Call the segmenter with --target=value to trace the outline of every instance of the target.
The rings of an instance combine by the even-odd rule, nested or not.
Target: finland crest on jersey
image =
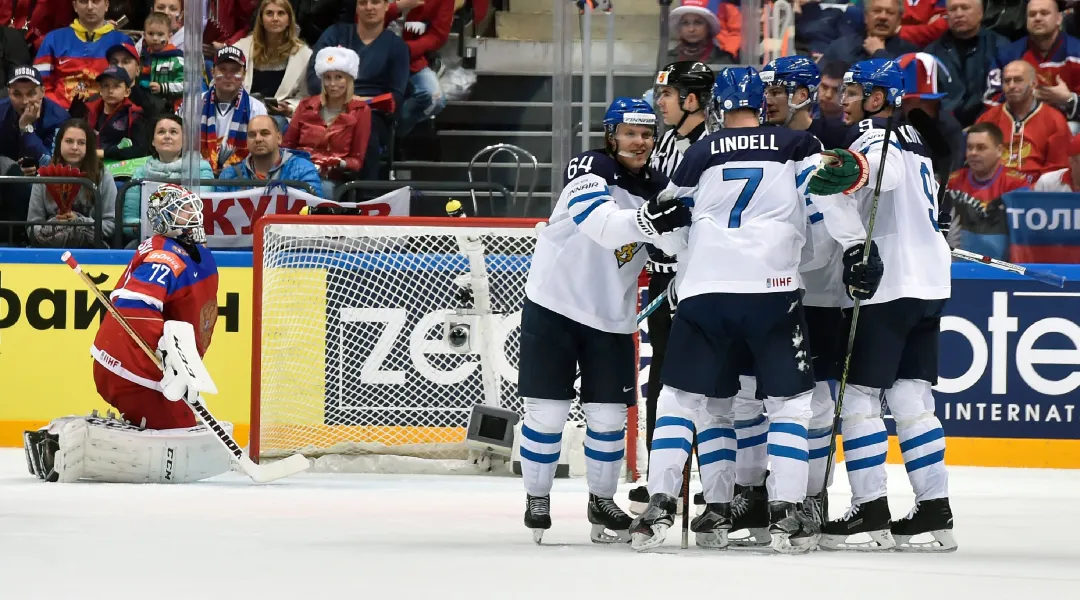
[[[813,135],[805,132],[776,127],[724,129],[701,139],[690,148],[668,186],[677,197],[691,198],[693,218],[688,234],[677,232],[686,236],[686,251],[679,253],[679,274],[678,295],[680,299],[707,293],[760,293],[792,291],[800,287],[799,269],[807,224],[807,203],[799,188],[820,162],[821,145]]]
[[[873,235],[885,267],[883,280],[874,296],[863,304],[879,304],[900,298],[943,299],[951,296],[951,257],[948,245],[938,226],[937,185],[930,155],[915,127],[902,124],[895,126],[888,151]],[[880,162],[886,119],[874,118],[852,125],[849,131],[847,148],[864,153],[870,165],[869,183],[856,193],[864,222],[868,222],[874,186]]]
[[[631,218],[615,221],[612,214],[620,210],[638,208],[667,185],[667,178],[647,166],[641,175],[633,175],[602,151],[587,151],[571,160],[566,170],[565,185],[547,226],[539,234],[525,290],[528,298],[537,304],[589,327],[612,333],[632,333],[637,330],[637,280],[647,259],[642,236]]]

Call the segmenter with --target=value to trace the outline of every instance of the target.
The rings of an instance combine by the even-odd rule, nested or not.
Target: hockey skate
[[[629,528],[632,522],[631,517],[621,510],[613,499],[599,497],[590,493],[588,507],[588,519],[592,525],[591,536],[592,542],[605,544],[618,543],[625,543],[630,541]]]
[[[957,550],[957,544],[953,535],[953,518],[948,498],[919,501],[905,518],[892,522],[890,528],[898,551],[938,552],[949,552]],[[925,534],[931,535],[931,539],[927,540],[914,541],[914,538]]]
[[[535,496],[527,495],[526,504],[526,511],[524,517],[524,522],[526,526],[532,530],[533,540],[536,544],[540,544],[545,531],[551,528],[550,507],[550,496]]]
[[[827,522],[822,528],[822,532],[819,542],[819,547],[830,550],[883,551],[894,548],[896,544],[890,530],[890,513],[886,496],[865,503],[853,505],[841,519]],[[859,536],[863,540],[849,540],[853,536]],[[869,540],[864,539],[868,536]]]
[[[770,517],[771,548],[776,552],[783,554],[800,554],[808,552],[816,547],[817,540],[818,524],[807,519],[801,505],[789,502],[777,501],[771,501],[768,505]]]
[[[728,545],[728,534],[731,528],[731,503],[710,503],[705,506],[705,510],[691,521],[690,529],[695,533],[695,542],[699,547],[713,549],[725,549]]]
[[[653,495],[645,512],[634,520],[630,528],[632,540],[631,545],[635,551],[647,551],[663,544],[667,530],[673,525],[677,501],[675,497],[665,494],[659,493]]]
[[[649,495],[647,487],[643,485],[635,488],[631,489],[628,495],[629,503],[629,512],[635,516],[642,515],[647,508],[649,501]]]
[[[732,518],[731,533],[747,530],[747,534],[736,538],[729,535],[729,544],[733,547],[764,547],[769,545],[772,539],[769,530],[769,516],[766,489],[764,485],[748,487],[736,485],[734,499],[732,503]]]

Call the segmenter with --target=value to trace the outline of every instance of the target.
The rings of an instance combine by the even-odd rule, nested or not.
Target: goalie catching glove
[[[813,175],[808,183],[807,192],[816,195],[851,194],[862,188],[867,184],[869,176],[869,165],[867,159],[862,153],[841,149],[822,151],[822,164]]]
[[[163,371],[163,376],[160,382],[163,395],[170,400],[175,401],[183,400],[189,404],[200,403],[200,392],[217,393],[217,389],[199,355],[192,324],[182,321],[165,321],[162,335],[158,343],[158,355],[161,360]]]
[[[843,262],[844,266],[843,279],[847,293],[852,299],[863,300],[869,300],[877,290],[884,275],[884,266],[875,242],[871,241],[870,246],[870,251],[865,264],[862,262],[864,249],[864,243],[855,244],[843,252]]]
[[[639,228],[646,236],[653,237],[672,232],[690,225],[692,215],[689,207],[680,199],[676,199],[670,191],[664,191],[641,206],[638,210],[636,222]]]

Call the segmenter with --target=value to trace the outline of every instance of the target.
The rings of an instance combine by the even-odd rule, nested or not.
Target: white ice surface
[[[232,474],[190,485],[46,484],[28,476],[20,450],[0,449],[0,600],[84,599],[375,599],[472,599],[618,600],[758,598],[903,599],[1060,599],[1080,597],[1080,471],[952,468],[950,485],[960,551],[943,555],[889,553],[870,555],[820,552],[792,557],[698,550],[679,551],[677,530],[672,531],[662,554],[635,554],[627,546],[600,546],[589,543],[584,479],[559,480],[552,495],[553,525],[539,548],[522,524],[524,497],[520,479],[505,477],[357,475],[303,475],[260,487]],[[906,514],[912,499],[903,469],[890,466],[893,516]],[[842,466],[831,494],[833,517],[845,511],[849,496]],[[629,484],[622,484],[617,499],[624,507]]]

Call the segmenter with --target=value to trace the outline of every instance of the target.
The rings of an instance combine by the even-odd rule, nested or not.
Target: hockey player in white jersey
[[[842,100],[845,121],[850,127],[848,150],[836,150],[837,164],[825,167],[810,178],[809,191],[817,193],[843,192],[859,198],[864,215],[869,215],[878,169],[883,171],[873,236],[885,264],[885,275],[875,296],[860,307],[841,416],[845,462],[853,494],[852,506],[842,519],[825,524],[819,545],[831,549],[883,550],[888,549],[945,551],[956,549],[944,461],[945,441],[931,389],[938,376],[938,339],[942,310],[951,293],[950,250],[937,225],[937,188],[930,156],[917,131],[909,125],[896,126],[883,164],[881,158],[887,120],[904,94],[903,75],[894,60],[875,59],[856,63],[845,76]],[[882,416],[881,391],[894,418],[905,466],[916,497],[916,506],[907,517],[890,524],[885,467],[887,435]],[[869,534],[869,542],[848,541],[854,534]],[[928,541],[912,541],[919,534],[930,534]],[[859,258],[845,255],[845,263]]]
[[[566,168],[565,185],[547,226],[539,234],[529,273],[522,315],[518,386],[525,407],[520,446],[523,479],[527,497],[524,521],[538,544],[551,525],[549,496],[561,450],[563,432],[575,393],[574,383],[580,366],[582,407],[586,421],[585,453],[589,490],[588,514],[594,543],[627,542],[630,517],[613,502],[624,454],[627,407],[634,403],[637,374],[633,337],[636,331],[637,280],[647,258],[643,242],[664,243],[658,233],[689,225],[689,208],[676,201],[659,202],[656,197],[669,180],[646,164],[654,144],[657,116],[643,99],[616,98],[604,116],[605,148],[579,154]]]
[[[765,92],[757,72],[750,67],[724,70],[715,95],[724,109],[724,129],[692,145],[665,192],[692,204],[692,226],[673,234],[679,258],[677,293],[679,303],[674,319],[649,467],[650,506],[631,526],[634,550],[647,550],[660,545],[673,521],[676,496],[695,430],[699,445],[699,460],[708,515],[718,536],[730,527],[736,440],[730,412],[745,359],[742,349],[748,347],[769,409],[768,452],[773,468],[767,483],[773,548],[780,552],[806,552],[817,528],[800,514],[800,506],[806,496],[807,436],[814,382],[797,275],[806,228],[806,204],[796,185],[797,175],[820,164],[820,143],[808,133],[779,128],[759,128]],[[874,288],[874,283],[860,279],[866,270],[854,269],[844,279],[857,288]],[[861,252],[857,231],[847,241]]]

